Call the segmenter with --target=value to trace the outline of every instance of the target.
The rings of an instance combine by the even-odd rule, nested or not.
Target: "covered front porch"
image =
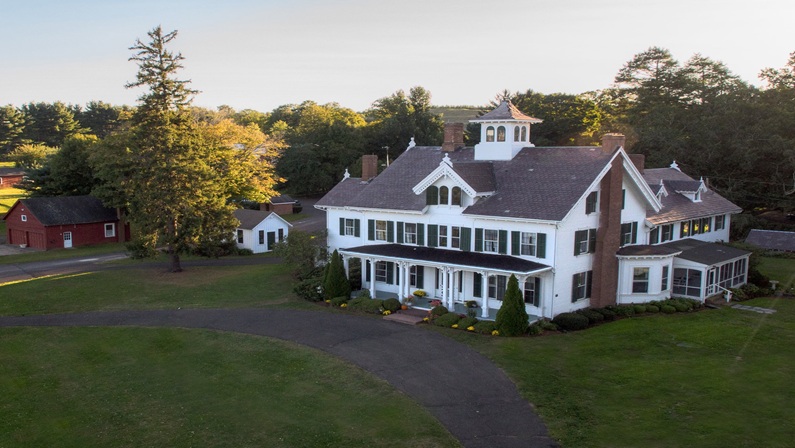
[[[461,314],[467,314],[466,301],[476,301],[475,317],[486,320],[494,320],[501,304],[509,275],[517,276],[531,322],[545,316],[544,311],[550,301],[551,285],[552,276],[551,267],[532,261],[505,255],[489,254],[392,244],[383,244],[354,247],[340,250],[348,273],[350,259],[361,259],[361,285],[375,298],[397,298],[402,301],[411,298],[415,308],[430,309],[432,300],[437,300],[451,311]],[[423,297],[414,297],[416,290],[422,290],[427,294]]]

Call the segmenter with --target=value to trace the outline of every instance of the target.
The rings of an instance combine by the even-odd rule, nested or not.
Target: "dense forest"
[[[795,52],[781,68],[765,68],[759,73],[764,86],[760,88],[745,83],[722,63],[697,54],[683,63],[674,59],[668,50],[654,47],[640,53],[620,67],[612,85],[602,90],[577,94],[502,91],[479,109],[483,112],[502,99],[509,99],[524,113],[545,120],[532,128],[532,141],[535,145],[596,145],[605,132],[620,132],[626,134],[628,152],[645,154],[648,167],[668,166],[674,160],[690,175],[706,179],[713,188],[747,210],[765,208],[790,213],[795,209]],[[224,126],[261,132],[259,147],[275,166],[279,190],[301,195],[324,193],[340,180],[346,167],[355,177],[360,171],[360,156],[374,152],[384,163],[399,156],[413,136],[418,145],[441,145],[445,116],[432,106],[430,91],[416,86],[408,92],[400,91],[374,101],[368,110],[358,112],[335,103],[319,104],[311,101],[280,106],[269,112],[219,106],[216,111],[192,106],[190,111],[198,121],[223,133]],[[100,143],[128,129],[137,108],[95,101],[82,106],[54,102],[0,106],[0,156],[29,170],[29,180],[24,187],[34,195],[85,194],[97,187],[97,173],[92,172],[91,158],[108,146]],[[467,126],[467,143],[474,143],[478,133],[477,125]]]

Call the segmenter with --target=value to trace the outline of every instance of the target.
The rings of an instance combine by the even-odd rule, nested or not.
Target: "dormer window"
[[[497,129],[497,141],[500,142],[505,142],[506,140],[506,130],[504,126],[499,126]]]
[[[444,186],[440,187],[439,188],[439,202],[437,202],[441,205],[447,205],[448,203],[448,198],[449,192],[448,187]]]
[[[701,192],[700,191],[696,191],[694,195],[694,197],[693,201],[695,202],[699,202],[701,201],[700,194],[701,196]]]
[[[495,130],[493,126],[489,126],[486,130],[486,141],[489,142],[494,142],[495,140]]]
[[[519,128],[518,126],[514,128],[514,140],[512,141],[516,142],[520,141],[520,126]]]
[[[460,187],[453,187],[452,190],[452,198],[451,205],[457,206],[461,206],[462,196],[462,191]]]
[[[527,140],[527,128],[526,126],[522,126],[521,129],[521,140],[522,142],[526,142]]]

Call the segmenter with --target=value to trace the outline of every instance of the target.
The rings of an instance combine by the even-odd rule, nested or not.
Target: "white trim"
[[[470,196],[472,197],[489,195],[494,193],[493,191],[489,192],[478,192],[463,180],[458,173],[455,172],[449,161],[449,158],[445,158],[440,163],[438,167],[427,176],[415,185],[412,190],[416,195],[420,195],[428,188],[434,184],[438,180],[444,177],[448,177],[455,181],[462,190]]]

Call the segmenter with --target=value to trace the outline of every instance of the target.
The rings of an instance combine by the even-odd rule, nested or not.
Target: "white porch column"
[[[455,300],[455,291],[456,287],[455,276],[455,270],[449,267],[449,290],[448,294],[449,296],[450,310],[454,310]]]
[[[343,265],[346,279],[347,278],[349,278],[349,257],[344,255],[342,255]]]
[[[488,286],[488,281],[489,277],[487,272],[481,271],[480,273],[482,281],[481,282],[482,311],[481,316],[485,318],[489,317],[489,309]]]
[[[367,259],[363,258],[360,257],[361,268],[360,271],[360,278],[362,287],[367,284],[366,283],[367,269],[366,262],[367,264]]]
[[[450,308],[447,299],[447,293],[449,285],[448,282],[448,269],[449,268],[445,267],[440,268],[442,279],[442,289],[441,294],[442,302],[446,307]]]
[[[409,267],[409,263],[404,261],[405,262],[400,262],[400,272],[401,280],[400,295],[399,299],[402,303],[405,297],[409,295],[409,273],[408,271]]]
[[[370,259],[370,280],[371,278],[370,285],[370,294],[371,298],[375,298],[375,294],[376,272],[376,260],[374,259]]]

